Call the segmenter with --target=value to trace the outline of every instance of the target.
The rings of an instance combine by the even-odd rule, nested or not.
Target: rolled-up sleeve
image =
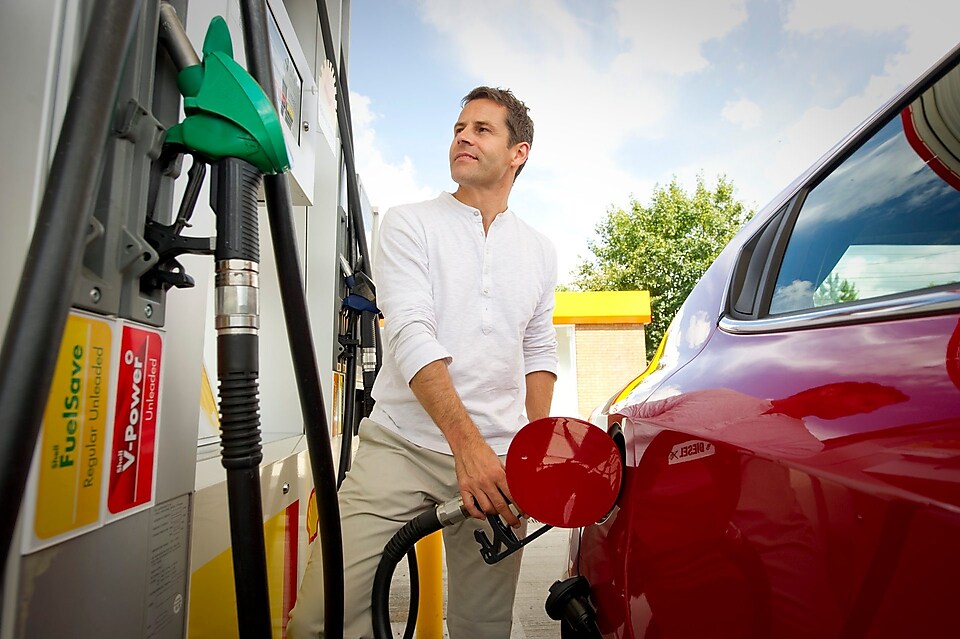
[[[557,375],[558,364],[556,330],[553,324],[553,313],[555,305],[555,292],[557,277],[557,257],[552,245],[544,243],[546,267],[544,273],[543,289],[534,314],[527,326],[523,341],[524,374],[540,371],[546,371]]]
[[[440,359],[452,363],[452,356],[437,340],[437,327],[431,287],[428,275],[429,262],[425,235],[416,220],[407,219],[402,209],[390,209],[384,216],[380,230],[378,251],[374,269],[378,304],[384,316],[384,343],[396,360],[398,368],[407,384],[425,366]]]

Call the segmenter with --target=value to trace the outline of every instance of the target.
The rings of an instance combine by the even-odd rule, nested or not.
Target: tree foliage
[[[841,279],[838,273],[833,273],[824,280],[814,293],[813,298],[813,302],[815,307],[846,302],[855,301],[859,299],[859,293],[854,284],[845,279]]]
[[[667,186],[655,186],[649,205],[644,205],[632,197],[629,210],[610,209],[605,218],[595,227],[596,239],[587,242],[593,257],[583,260],[578,267],[574,283],[579,290],[649,290],[651,297],[652,321],[647,327],[647,357],[651,357],[671,320],[698,280],[738,229],[754,213],[734,198],[734,186],[724,177],[720,176],[715,189],[708,189],[700,175],[693,193],[689,195],[674,178]]]

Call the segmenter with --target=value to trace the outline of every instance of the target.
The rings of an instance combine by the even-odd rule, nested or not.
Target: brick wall
[[[643,325],[633,324],[613,324],[597,325],[577,324],[575,334],[578,404],[581,417],[588,418],[591,412],[599,405],[606,402],[611,396],[641,373],[646,368],[645,347],[645,335]]]

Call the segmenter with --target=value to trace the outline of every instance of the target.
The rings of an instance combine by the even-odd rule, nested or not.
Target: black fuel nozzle
[[[176,220],[170,225],[162,224],[152,217],[148,218],[145,223],[144,238],[157,253],[157,261],[141,280],[141,289],[145,291],[194,287],[194,281],[177,258],[182,254],[213,255],[216,247],[216,239],[211,237],[188,237],[181,234],[184,229],[189,226],[206,172],[206,165],[201,158],[195,155],[188,173],[189,178]],[[150,211],[155,204],[161,175],[175,177],[179,173],[182,154],[179,149],[167,145],[157,165],[151,174],[150,195]]]
[[[373,313],[379,315],[379,310],[376,306],[375,286],[372,280],[364,273],[353,268],[342,254],[340,258],[340,267],[348,293],[343,302],[343,306],[351,311],[362,313]]]
[[[530,543],[551,529],[552,525],[543,525],[534,532],[526,535],[523,539],[519,539],[510,527],[496,514],[486,516],[493,533],[492,542],[485,532],[481,530],[474,531],[475,540],[481,547],[480,553],[485,562],[491,565],[497,563]]]
[[[549,589],[549,595],[545,603],[546,612],[551,619],[560,621],[576,633],[577,637],[601,639],[601,634],[596,619],[596,613],[589,599],[590,591],[589,582],[582,576],[577,576],[560,581],[556,581]]]
[[[261,178],[257,168],[240,159],[224,157],[215,164],[211,203],[217,215],[215,294],[215,326],[217,333],[217,365],[220,399],[221,463],[226,470],[232,551],[239,627],[241,639],[269,636],[271,629],[260,477],[262,454],[259,408],[259,247],[257,193]]]
[[[372,388],[380,365],[380,351],[377,321],[381,314],[376,305],[376,288],[373,280],[359,268],[362,263],[362,256],[356,267],[352,266],[345,257],[340,255],[340,266],[347,289],[347,294],[342,303],[344,309],[350,314],[359,315],[360,334],[358,343],[352,331],[349,338],[340,337],[343,347],[360,345],[361,349],[361,360],[363,375],[363,391],[359,401],[362,417],[369,417],[373,408]],[[354,420],[353,431],[354,436],[358,433],[359,420]]]

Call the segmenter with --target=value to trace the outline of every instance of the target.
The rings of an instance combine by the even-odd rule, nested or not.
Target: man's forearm
[[[498,513],[510,526],[519,527],[520,521],[507,505],[510,495],[502,462],[483,438],[464,406],[453,384],[445,361],[437,360],[421,368],[411,380],[410,386],[417,399],[443,433],[453,453],[460,494],[463,504],[474,518],[483,519],[486,513]]]
[[[471,419],[454,387],[445,362],[440,359],[425,366],[411,379],[410,386],[417,399],[443,433],[454,455],[466,444],[482,438],[476,426]]]
[[[525,381],[526,385],[526,400],[525,404],[528,420],[532,422],[538,419],[549,416],[556,378],[553,373],[546,371],[535,371],[526,375]]]

